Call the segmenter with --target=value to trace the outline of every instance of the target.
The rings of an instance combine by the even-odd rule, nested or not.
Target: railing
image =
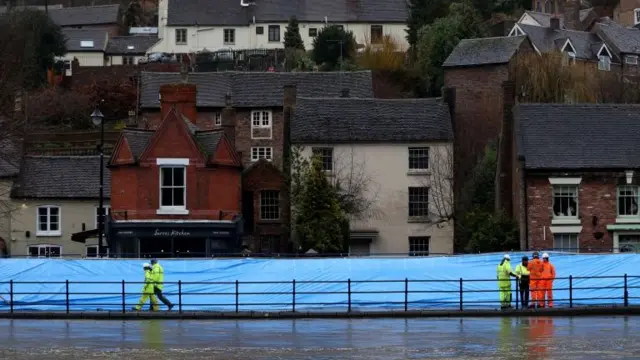
[[[497,279],[437,279],[422,280],[405,278],[401,280],[355,280],[351,279],[331,281],[249,281],[219,282],[192,282],[182,281],[165,283],[165,296],[173,302],[177,311],[218,311],[238,313],[248,311],[334,311],[350,312],[370,309],[385,310],[424,310],[453,309],[461,311],[473,309],[494,308],[500,306]],[[8,289],[0,295],[0,311],[9,312],[42,310],[71,312],[78,311],[115,311],[125,313],[138,301],[143,283],[122,281],[100,282],[69,281],[51,282],[26,282],[12,281],[0,283],[0,289]],[[620,276],[577,277],[555,278],[553,291],[555,307],[570,308],[588,306],[628,306],[640,304],[640,276],[625,275]],[[517,310],[522,307],[517,281],[513,280],[512,304]],[[143,309],[148,309],[148,299]]]

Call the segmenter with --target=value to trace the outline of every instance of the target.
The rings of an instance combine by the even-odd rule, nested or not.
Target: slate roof
[[[25,156],[19,180],[14,185],[12,192],[12,197],[19,198],[99,198],[99,171],[100,156]],[[104,175],[104,198],[110,198],[110,171],[105,168]]]
[[[596,32],[612,46],[614,51],[619,54],[640,54],[640,29],[636,28],[628,28],[612,22],[606,23],[598,23],[596,26]]]
[[[145,36],[140,35],[136,36],[125,36],[111,37],[108,42],[105,52],[110,55],[142,55],[146,54],[147,50],[159,41],[158,36]]]
[[[640,168],[640,141],[640,105],[617,104],[519,104],[514,112],[518,154],[525,157],[525,169],[557,169]]]
[[[576,58],[586,60],[597,60],[597,53],[604,42],[597,34],[588,32],[563,29],[555,30],[550,28],[521,24],[517,24],[529,38],[532,44],[542,53],[556,51],[560,51],[562,46],[564,45],[564,41],[556,41],[568,38],[576,51]]]
[[[108,33],[106,30],[94,29],[73,29],[65,28],[61,30],[67,41],[67,52],[94,52],[98,51],[101,52],[105,50],[108,38]],[[82,47],[81,44],[84,41],[93,41],[93,47]]]
[[[540,26],[545,27],[550,27],[551,20],[552,14],[550,14],[534,11],[525,11],[524,14],[527,14],[540,24]],[[563,16],[559,15],[560,23],[561,28],[565,28],[564,20]]]
[[[347,98],[298,98],[292,120],[291,127],[291,139],[293,143],[305,143],[320,142],[324,143],[339,142],[399,142],[422,141],[448,141],[453,139],[452,126],[448,106],[437,99],[369,99]]]
[[[496,64],[501,64],[509,62],[526,38],[524,35],[517,37],[495,37],[471,39],[464,39],[460,41],[443,64],[443,67],[451,67],[474,66]]]
[[[210,130],[202,131],[187,119],[183,118],[191,134],[200,146],[200,148],[207,157],[214,154],[223,135],[223,130]],[[124,129],[123,135],[129,145],[129,147],[135,160],[138,161],[148,146],[155,131],[150,130]]]
[[[408,17],[408,8],[406,0],[255,0],[255,5],[244,7],[240,5],[240,0],[168,0],[168,26],[174,26],[181,25],[185,26],[194,25],[204,26],[227,25],[247,25],[252,22],[254,16],[257,23],[276,22],[287,22],[294,15],[300,22],[325,22],[325,18],[332,23],[363,22],[386,23],[405,23]]]
[[[232,105],[236,107],[282,107],[284,85],[297,85],[297,95],[303,97],[339,97],[343,88],[349,89],[352,97],[373,98],[373,92],[372,75],[370,71],[358,71],[356,72],[225,72],[193,73],[189,75],[188,81],[197,85],[197,105],[201,107],[225,107],[225,95],[230,92]],[[141,97],[141,107],[146,108],[160,108],[159,95],[160,85],[182,82],[181,74],[177,73],[147,72],[142,72]]]
[[[61,27],[69,26],[90,25],[101,25],[114,24],[118,23],[119,17],[119,5],[114,5],[88,6],[70,7],[66,7],[59,9],[50,9],[48,12],[52,20]]]

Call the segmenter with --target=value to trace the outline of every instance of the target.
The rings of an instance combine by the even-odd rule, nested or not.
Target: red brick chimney
[[[174,108],[181,114],[188,118],[193,124],[196,124],[197,114],[196,102],[197,88],[195,84],[182,83],[184,84],[168,84],[160,86],[161,119],[164,120],[171,109]]]

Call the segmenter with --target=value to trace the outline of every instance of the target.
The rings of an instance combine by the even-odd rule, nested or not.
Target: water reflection
[[[130,360],[160,358],[210,359],[215,355],[223,359],[247,359],[247,353],[264,353],[264,359],[292,359],[302,357],[308,359],[336,359],[355,358],[368,360],[410,358],[539,359],[634,359],[631,355],[640,353],[640,317],[614,317],[562,318],[539,317],[535,318],[398,319],[219,321],[175,321],[157,320],[121,322],[117,321],[0,321],[0,358],[13,359],[32,359],[27,356],[56,351],[69,351],[78,355],[67,359],[85,359],[91,351],[116,351],[119,358]],[[146,352],[150,354],[146,357],[135,357]],[[249,356],[254,360],[263,357]],[[183,354],[173,357],[167,354]]]

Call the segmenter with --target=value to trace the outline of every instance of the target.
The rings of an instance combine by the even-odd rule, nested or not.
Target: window
[[[640,9],[634,9],[634,25],[640,24]]]
[[[256,27],[256,34],[259,35],[263,35],[264,33],[264,28],[263,26],[260,26]]]
[[[636,234],[628,234],[622,235],[622,234],[618,236],[618,247],[617,252],[640,252],[640,235]]]
[[[322,162],[322,169],[325,171],[333,171],[333,148],[312,148],[312,152],[313,156],[319,156]]]
[[[173,167],[160,167],[161,175],[160,208],[177,209],[184,209],[186,200],[186,174],[185,167],[179,166]]]
[[[318,28],[309,28],[308,35],[309,33],[309,37],[316,37],[318,32],[317,29]]]
[[[88,245],[90,246],[86,246],[85,253],[85,257],[98,257],[98,246],[96,245]]]
[[[28,247],[28,252],[30,257],[46,258],[57,257],[61,257],[62,247],[57,245],[32,245]]]
[[[372,44],[381,44],[383,40],[383,29],[382,25],[371,25],[370,33],[371,41]]]
[[[37,209],[38,214],[37,223],[37,229],[36,236],[61,236],[60,219],[60,208],[56,206],[42,206]]]
[[[101,208],[97,207],[95,209],[95,229],[98,229],[99,227],[99,221],[100,209]],[[106,225],[107,218],[106,217],[107,216],[111,214],[111,209],[109,205],[105,205],[103,206],[106,211],[104,221]]]
[[[553,185],[553,217],[558,218],[566,217],[573,218],[578,218],[578,187],[575,185]]]
[[[278,220],[279,218],[280,205],[279,202],[280,201],[279,197],[280,193],[276,190],[262,190],[260,196],[260,220]]]
[[[123,56],[122,61],[123,65],[135,65],[134,57],[132,56]]]
[[[224,40],[224,44],[229,44],[227,45],[234,44],[235,44],[235,29],[224,29],[223,32],[224,37],[223,40]]]
[[[409,187],[409,218],[418,217],[426,217],[429,215],[428,206],[428,187]]]
[[[570,64],[575,64],[575,59],[576,55],[575,52],[569,51],[563,53],[562,64],[563,66],[567,66]]]
[[[94,41],[90,40],[86,40],[84,41],[80,41],[80,47],[83,48],[93,48],[94,46]]]
[[[634,55],[626,55],[625,58],[625,62],[626,64],[637,65],[638,63],[638,56]]]
[[[215,113],[214,116],[214,124],[217,126],[221,126],[222,124],[222,122],[221,113]]]
[[[599,55],[598,69],[601,70],[606,71],[610,71],[610,65],[611,61],[610,57],[605,55],[601,55],[600,57]]]
[[[268,110],[255,110],[257,111],[252,111],[251,115],[252,135],[252,139],[271,139],[272,113]]]
[[[639,210],[638,206],[639,194],[637,186],[632,186],[627,185],[623,186],[619,186],[617,189],[617,216],[636,216],[640,215],[638,211]]]
[[[430,236],[421,236],[419,237],[409,237],[409,256],[429,256],[429,250]]]
[[[253,147],[252,150],[251,160],[255,162],[261,159],[266,159],[264,160],[272,161],[272,148],[270,147]]]
[[[187,43],[187,29],[183,28],[180,28],[175,30],[175,43],[178,45],[186,45]]]
[[[578,241],[578,234],[554,234],[554,244],[553,246],[555,251],[579,252]]]
[[[415,148],[409,148],[409,170],[427,170],[429,166],[429,147],[417,147]]]
[[[279,42],[280,40],[280,26],[278,25],[269,25],[268,30],[268,41],[271,42]]]

